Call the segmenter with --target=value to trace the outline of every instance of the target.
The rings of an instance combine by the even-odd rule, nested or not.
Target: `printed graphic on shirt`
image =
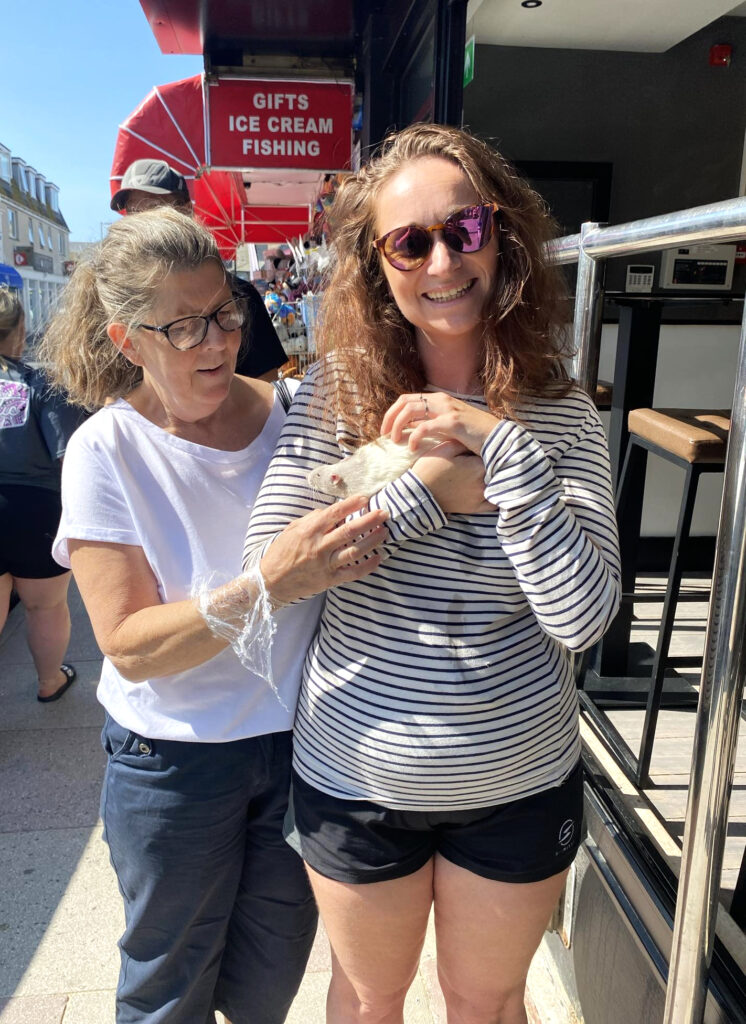
[[[30,388],[22,381],[0,380],[0,429],[6,428],[21,427],[25,425],[28,419],[31,395]]]

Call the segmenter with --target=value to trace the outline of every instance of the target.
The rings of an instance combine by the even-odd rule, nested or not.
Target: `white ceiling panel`
[[[524,8],[520,0],[469,0],[467,12],[468,34],[475,34],[477,43],[512,46],[663,52],[718,18],[728,14],[746,15],[746,2],[734,7],[733,0],[608,0],[543,0],[540,7]]]

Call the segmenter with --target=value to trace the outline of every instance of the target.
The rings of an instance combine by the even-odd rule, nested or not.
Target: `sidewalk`
[[[0,865],[0,1024],[113,1024],[114,991],[118,972],[117,940],[123,926],[121,903],[100,830],[97,801],[105,762],[99,739],[103,715],[94,695],[102,659],[77,592],[71,587],[72,641],[67,657],[78,669],[78,680],[60,701],[46,706],[35,701],[35,673],[24,639],[23,609],[15,607],[0,638]],[[301,987],[286,1024],[323,1024],[326,991],[330,975],[329,945],[321,928]],[[418,974],[406,1001],[405,1024],[445,1024],[445,1011],[436,978],[434,936],[430,927]],[[530,1024],[568,1024],[568,1017],[557,1007],[551,968],[539,952],[529,975],[530,995],[527,1001]]]

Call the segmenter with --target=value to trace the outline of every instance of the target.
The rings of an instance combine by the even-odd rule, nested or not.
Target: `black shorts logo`
[[[567,819],[561,826],[558,835],[559,844],[564,848],[568,847],[572,841],[575,833],[575,824],[573,819]]]

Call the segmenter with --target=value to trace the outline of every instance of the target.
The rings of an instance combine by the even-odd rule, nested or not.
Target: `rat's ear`
[[[132,337],[129,328],[124,324],[116,322],[111,324],[107,328],[107,334],[113,344],[122,354],[126,358],[135,365],[142,366],[142,360],[138,347]]]

